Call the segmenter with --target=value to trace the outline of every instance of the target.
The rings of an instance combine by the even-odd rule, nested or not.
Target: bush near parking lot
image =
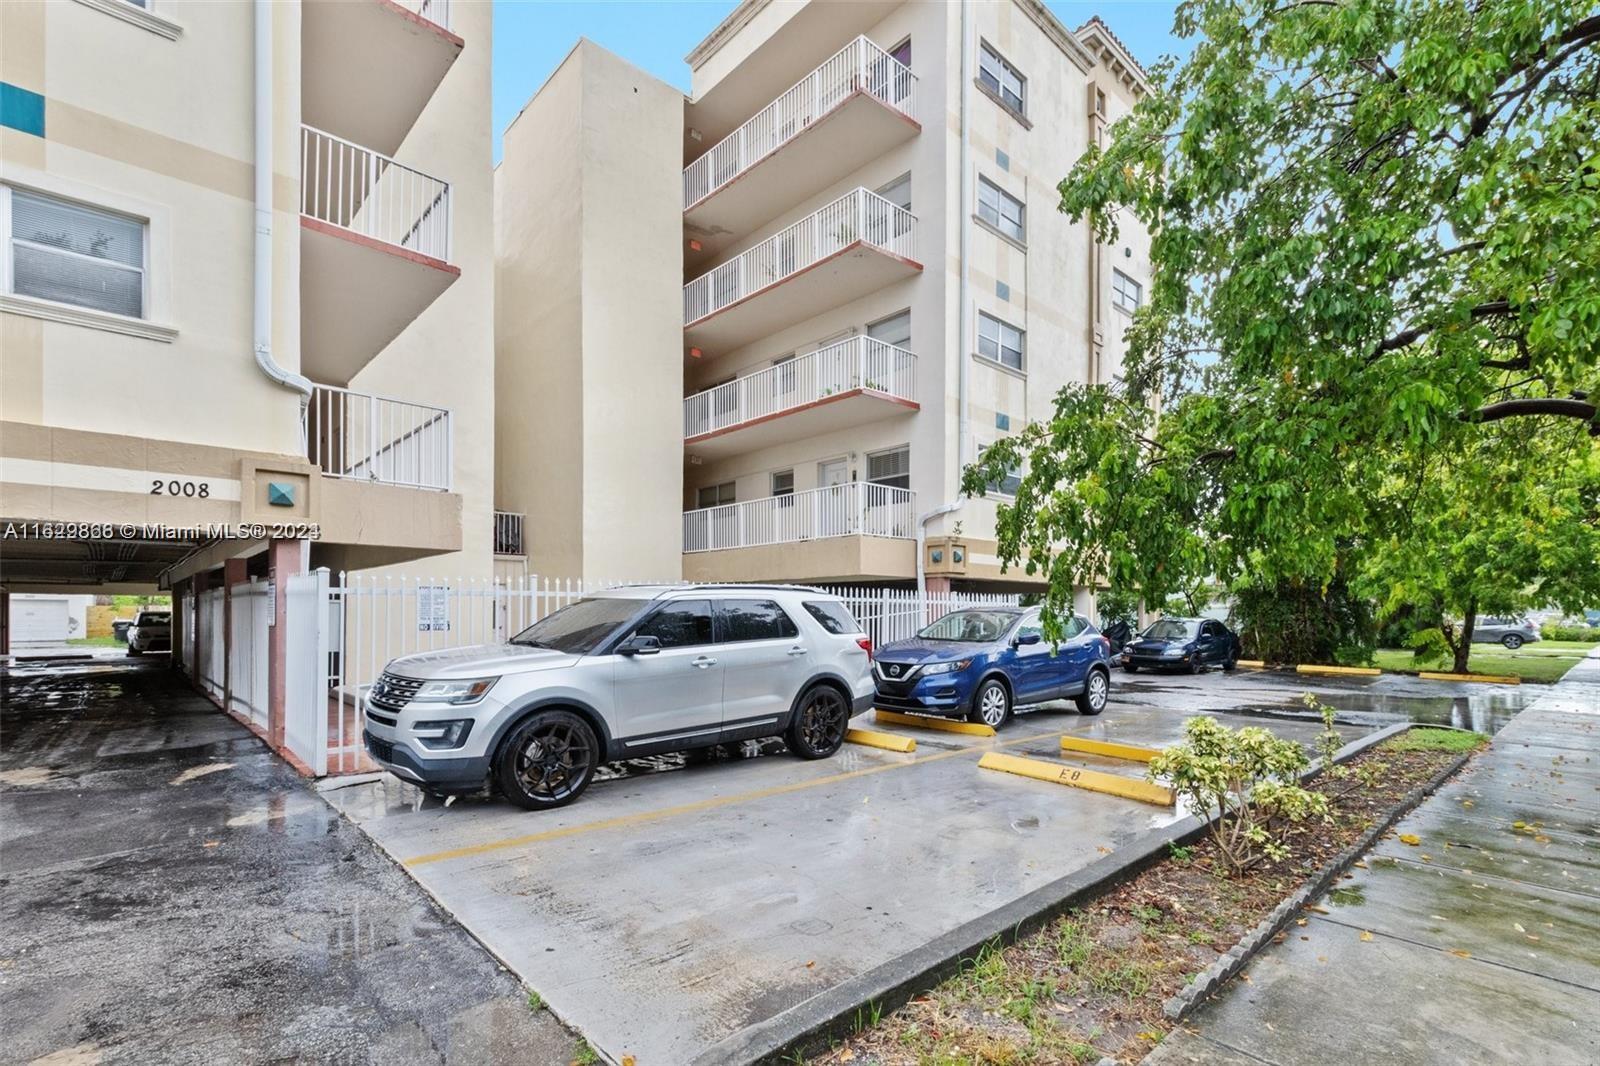
[[[1353,595],[1341,578],[1324,587],[1301,582],[1281,581],[1268,586],[1245,586],[1235,589],[1233,619],[1243,645],[1244,657],[1272,663],[1357,663],[1366,661],[1375,646],[1373,615],[1370,602]]]
[[[1591,643],[1600,643],[1600,627],[1548,622],[1541,626],[1541,637],[1547,641],[1562,641]]]

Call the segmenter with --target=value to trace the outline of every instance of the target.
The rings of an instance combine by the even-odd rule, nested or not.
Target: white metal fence
[[[858,335],[685,398],[684,403],[684,434],[687,439],[811,404],[845,392],[864,389],[911,401],[915,395],[915,357],[910,351],[864,335]]]
[[[260,578],[232,586],[229,607],[231,618],[231,638],[228,649],[228,709],[264,729],[268,726],[268,615],[269,599],[267,582]]]
[[[395,0],[404,8],[447,30],[451,28],[451,0]]]
[[[448,491],[451,486],[453,447],[450,413],[447,409],[329,386],[317,385],[306,411],[306,437],[308,458],[327,476],[373,481],[410,487]]]
[[[360,235],[442,261],[449,261],[451,244],[450,184],[408,167],[383,154],[309,126],[302,125],[302,215]]]
[[[685,209],[693,206],[793,139],[855,92],[863,92],[909,117],[914,115],[915,76],[899,61],[865,37],[858,37],[689,165],[683,175]]]
[[[526,555],[524,537],[525,515],[521,513],[495,511],[493,515],[493,552],[498,555]]]
[[[684,552],[695,552],[805,541],[833,537],[859,535],[898,538],[914,538],[914,493],[909,490],[867,482],[851,482],[782,495],[684,512]]]
[[[690,324],[817,263],[861,241],[890,254],[909,259],[914,257],[915,218],[909,211],[864,188],[857,188],[687,284],[684,289],[684,322]]]
[[[915,589],[896,589],[826,586],[825,590],[843,599],[876,648],[914,636],[919,630],[950,611],[966,607],[1009,605],[1020,605],[1020,596],[965,593],[920,596]]]
[[[223,626],[224,594],[220,587],[203,591],[197,598],[196,609],[201,636],[196,650],[197,658],[194,675],[212,696],[220,700],[224,692],[226,663]],[[186,632],[191,635],[196,631],[191,629]]]

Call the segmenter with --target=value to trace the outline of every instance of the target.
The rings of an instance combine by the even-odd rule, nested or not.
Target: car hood
[[[1124,645],[1124,650],[1139,654],[1159,654],[1168,650],[1176,650],[1181,651],[1190,647],[1193,642],[1189,640],[1161,640],[1141,638],[1130,641]]]
[[[395,659],[387,666],[388,670],[401,676],[428,680],[474,678],[557,668],[574,664],[579,657],[568,653],[523,645],[499,644],[466,646],[412,654]]]
[[[983,642],[932,640],[914,638],[887,644],[875,653],[875,658],[881,662],[920,663],[957,660],[985,652],[992,646]]]

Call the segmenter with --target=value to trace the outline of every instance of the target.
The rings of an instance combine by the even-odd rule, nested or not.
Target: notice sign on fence
[[[450,627],[448,601],[449,585],[419,585],[416,590],[417,595],[418,628],[419,632],[448,632]]]

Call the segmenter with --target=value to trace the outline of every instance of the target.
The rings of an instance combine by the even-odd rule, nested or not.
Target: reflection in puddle
[[[1502,728],[1533,698],[1524,694],[1499,692],[1468,696],[1403,696],[1362,692],[1322,693],[1318,697],[1338,710],[1338,723],[1376,728],[1403,721],[1427,725],[1440,725],[1473,730],[1492,736]],[[1209,708],[1207,713],[1230,714],[1318,723],[1321,719],[1296,700],[1256,707]]]

